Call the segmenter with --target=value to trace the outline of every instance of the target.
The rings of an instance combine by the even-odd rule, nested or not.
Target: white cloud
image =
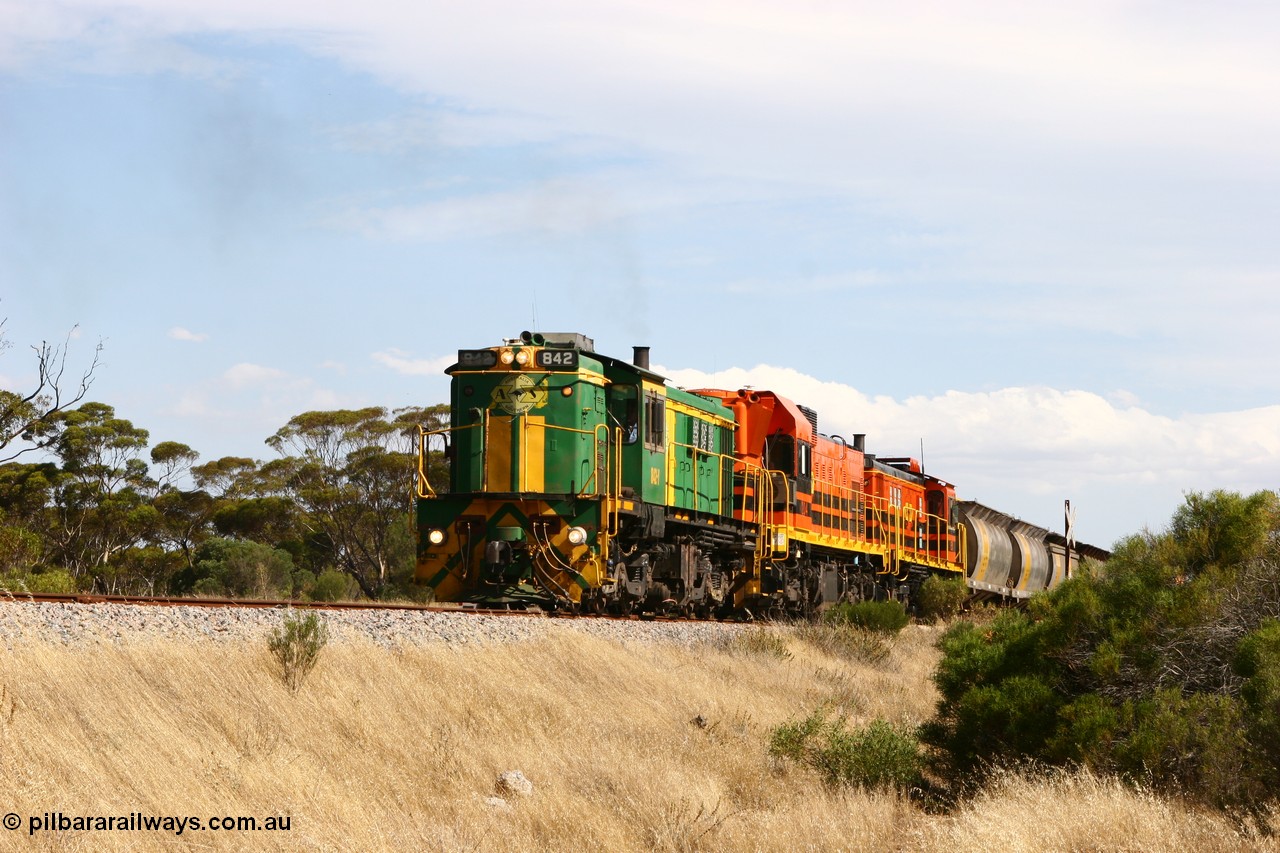
[[[344,405],[344,397],[331,389],[316,388],[312,390],[307,398],[306,410],[328,410],[340,408]]]
[[[288,374],[279,369],[248,363],[239,363],[226,370],[222,376],[233,388],[240,388],[251,386],[266,385],[279,382],[288,378]]]
[[[1280,94],[1280,54],[1273,50],[1280,12],[1265,3],[1223,11],[1189,4],[1156,7],[1135,2],[948,4],[917,0],[895,3],[798,4],[774,0],[646,3],[488,0],[443,6],[377,0],[355,5],[219,0],[67,0],[51,8],[44,0],[8,0],[0,16],[9,47],[64,43],[85,51],[135,38],[152,60],[192,75],[188,35],[203,33],[267,35],[375,74],[405,90],[430,96],[442,109],[333,132],[345,144],[361,150],[394,151],[430,145],[506,145],[608,141],[683,172],[776,184],[792,191],[851,193],[922,220],[963,222],[965,237],[982,244],[969,260],[980,268],[1029,257],[1032,266],[1106,264],[1173,247],[1207,231],[1248,246],[1260,241],[1231,237],[1250,210],[1266,218],[1272,194],[1240,191],[1221,185],[1228,178],[1255,186],[1280,179],[1280,112],[1257,109]],[[497,197],[350,214],[358,226],[399,239],[437,239],[494,219]],[[1225,244],[1218,261],[1239,257]]]
[[[1280,83],[1280,63],[1272,47],[1278,14],[1264,5],[1229,15],[1182,4],[1177,10],[1134,3],[1029,3],[1003,8],[927,2],[800,4],[771,0],[747,2],[577,4],[562,0],[532,4],[500,0],[439,8],[378,1],[352,6],[243,0],[67,0],[50,13],[44,0],[7,3],[11,44],[133,37],[156,49],[161,37],[203,32],[266,33],[379,74],[398,85],[469,106],[445,119],[374,124],[353,136],[353,145],[402,148],[426,137],[460,142],[541,141],[557,134],[642,139],[651,146],[725,164],[785,165],[816,177],[876,182],[914,172],[924,187],[966,180],[922,156],[941,132],[966,164],[996,175],[1034,151],[1154,148],[1159,157],[1176,152],[1213,161],[1227,149],[1269,159],[1278,118],[1255,107],[1272,99]],[[181,71],[192,60],[183,52],[170,59]],[[858,156],[873,150],[888,155],[877,162]]]
[[[330,134],[340,146],[353,151],[400,154],[417,149],[464,148],[526,144],[565,144],[564,128],[544,116],[524,115],[515,112],[487,113],[438,108],[432,111],[417,111],[373,122],[332,128]]]
[[[205,418],[216,415],[216,410],[211,406],[207,391],[200,391],[188,390],[182,394],[172,406],[161,411],[182,417],[197,418]]]
[[[183,327],[175,326],[169,330],[168,337],[175,340],[195,342],[201,342],[207,340],[209,336],[205,333],[195,333]]]
[[[215,378],[192,383],[169,405],[160,409],[161,414],[175,417],[188,424],[183,432],[203,450],[211,448],[215,454],[247,455],[256,452],[264,438],[284,426],[289,419],[305,411],[335,409],[370,404],[362,395],[345,394],[319,385],[310,377],[293,375],[283,370],[251,363],[238,363]]]
[[[656,169],[622,183],[617,175],[536,182],[526,188],[455,191],[443,198],[366,202],[329,218],[330,224],[386,240],[431,242],[514,233],[569,235],[655,209],[641,196],[642,187],[698,180],[697,202],[712,216],[731,186],[767,187],[781,199],[825,194],[858,199],[875,211],[907,219],[908,238],[940,228],[955,251],[937,280],[1028,282],[1087,307],[1057,315],[1104,330],[1192,330],[1207,318],[1224,323],[1239,315],[1227,305],[1257,296],[1244,271],[1275,279],[1280,263],[1273,246],[1275,184],[1280,181],[1280,113],[1256,108],[1280,98],[1280,54],[1273,50],[1280,12],[1264,3],[1230,10],[1124,2],[953,4],[914,0],[896,4],[797,4],[773,0],[579,4],[561,0],[531,4],[492,0],[443,7],[377,1],[352,6],[242,0],[68,0],[49,13],[43,0],[13,3],[12,38],[83,43],[104,30],[132,32],[154,48],[164,35],[268,33],[430,98],[440,108],[331,131],[338,143],[357,150],[395,152],[425,147],[540,145],[556,149],[553,162],[575,144],[627,151]],[[1214,351],[1191,346],[1194,358]]]
[[[408,353],[395,349],[378,352],[372,354],[372,359],[398,373],[405,375],[422,375],[436,377],[457,360],[455,355],[444,356],[431,359],[416,359],[408,357]]]

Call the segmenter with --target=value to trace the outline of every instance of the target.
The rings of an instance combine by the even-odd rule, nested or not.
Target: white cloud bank
[[[693,369],[657,369],[681,387],[753,388],[774,390],[818,411],[821,432],[846,436],[866,432],[868,453],[917,456],[922,439],[928,470],[956,484],[961,497],[979,500],[1048,527],[1055,524],[1057,502],[1066,497],[1089,507],[1095,544],[1108,545],[1113,538],[1165,523],[1185,491],[1223,488],[1246,492],[1280,486],[1280,406],[1207,414],[1160,415],[1130,403],[1125,393],[1113,395],[1117,403],[1089,391],[1026,387],[977,392],[950,391],[933,397],[869,397],[849,385],[822,381],[787,368],[759,365],[749,369],[735,368],[711,374]]]
[[[194,342],[202,342],[208,339],[208,334],[193,332],[183,327],[175,326],[169,330],[168,337],[175,340]]]
[[[1067,303],[1061,315],[1184,340],[1188,370],[1217,357],[1232,371],[1245,367],[1258,349],[1280,356],[1270,336],[1280,264],[1275,248],[1275,192],[1280,180],[1280,112],[1259,107],[1280,99],[1280,5],[1260,3],[1221,6],[1098,1],[1006,3],[797,3],[769,0],[646,3],[482,0],[464,4],[391,0],[335,4],[280,0],[0,0],[0,66],[17,69],[63,50],[67,65],[100,73],[172,70],[195,76],[257,72],[209,49],[191,36],[236,37],[294,45],[443,107],[329,131],[339,145],[364,150],[404,150],[409,147],[548,145],[552,161],[585,144],[615,147],[652,168],[627,182],[671,188],[696,183],[705,211],[736,199],[725,186],[756,186],[789,200],[819,194],[856,200],[878,216],[905,217],[919,233],[945,233],[957,247],[940,279],[954,283],[1032,283]],[[607,174],[598,180],[549,180],[524,188],[462,189],[430,199],[342,202],[325,218],[330,224],[390,240],[431,242],[538,228],[563,235],[653,209],[651,200]],[[1246,336],[1214,333],[1250,324]]]

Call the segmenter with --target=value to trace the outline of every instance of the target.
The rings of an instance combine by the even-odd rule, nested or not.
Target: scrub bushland
[[[1027,611],[1006,611],[985,624],[956,623],[943,634],[936,682],[941,698],[937,716],[923,728],[924,741],[936,749],[934,771],[958,790],[980,785],[993,766],[1033,763],[1066,768],[1079,767],[1256,822],[1271,811],[1280,782],[1280,500],[1269,490],[1249,496],[1220,492],[1190,494],[1165,531],[1135,535],[1121,542],[1106,565],[1085,566],[1077,576],[1033,600]]]

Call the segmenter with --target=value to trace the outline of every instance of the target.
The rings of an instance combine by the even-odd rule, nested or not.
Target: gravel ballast
[[[584,618],[564,619],[522,615],[502,616],[415,610],[339,610],[297,611],[257,608],[8,602],[0,603],[0,643],[7,647],[28,643],[56,643],[71,645],[111,643],[120,644],[152,640],[236,642],[264,640],[288,613],[317,612],[328,626],[332,642],[372,642],[387,649],[438,644],[453,646],[478,646],[527,641],[558,632],[580,632],[628,643],[672,643],[689,646],[715,641],[742,626],[710,622],[648,622]]]

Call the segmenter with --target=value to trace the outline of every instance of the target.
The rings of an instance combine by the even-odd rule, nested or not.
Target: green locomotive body
[[[448,428],[422,434],[418,486],[418,580],[433,588],[437,599],[602,609],[608,604],[626,607],[647,600],[714,603],[682,587],[695,585],[697,572],[685,565],[686,583],[653,584],[653,565],[634,560],[643,577],[629,578],[622,556],[638,536],[665,538],[670,521],[673,554],[679,527],[714,527],[732,517],[732,419],[719,403],[671,387],[644,366],[595,354],[590,340],[579,334],[528,334],[486,350],[462,350],[451,369],[451,420]],[[448,459],[449,484],[431,483],[427,473],[433,453]]]

